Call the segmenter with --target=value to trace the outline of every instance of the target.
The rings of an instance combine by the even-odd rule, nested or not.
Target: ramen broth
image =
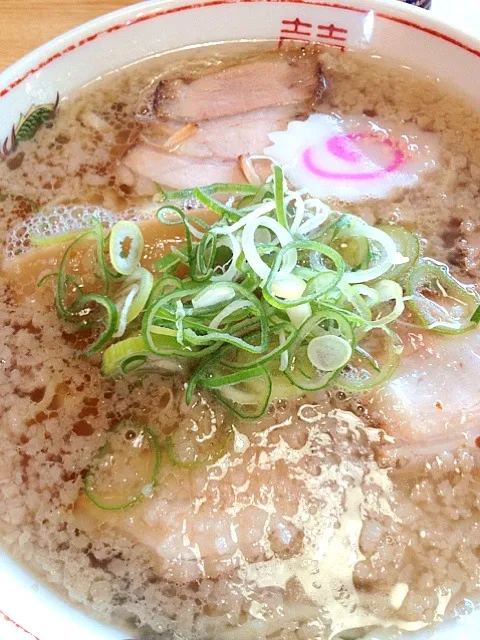
[[[100,356],[78,357],[92,339],[92,330],[76,333],[58,319],[50,283],[37,287],[39,278],[57,269],[68,242],[38,247],[31,240],[40,233],[60,234],[83,228],[95,214],[107,228],[120,219],[136,220],[146,239],[141,264],[148,269],[171,248],[185,242],[178,226],[160,225],[154,216],[158,206],[153,175],[166,154],[170,187],[184,188],[194,175],[250,178],[236,163],[238,126],[263,143],[265,132],[277,132],[264,146],[280,139],[290,120],[304,122],[313,113],[334,115],[340,128],[351,118],[387,127],[429,156],[405,169],[405,177],[384,192],[367,189],[346,201],[332,195],[329,206],[363,217],[369,224],[397,223],[419,235],[423,254],[448,265],[457,279],[476,288],[480,274],[480,116],[447,86],[424,80],[383,60],[335,52],[276,52],[241,45],[168,54],[116,71],[61,100],[56,115],[0,164],[0,228],[5,247],[0,280],[1,350],[0,537],[6,550],[71,600],[102,620],[127,627],[130,637],[212,640],[361,638],[381,628],[384,639],[469,613],[477,605],[480,572],[478,357],[480,338],[477,328],[454,337],[419,328],[407,312],[394,325],[405,346],[397,372],[375,391],[355,394],[333,387],[289,399],[287,394],[272,402],[265,416],[254,421],[238,419],[205,391],[197,392],[189,406],[184,399],[184,371],[113,379],[102,376]],[[107,434],[125,421],[150,427],[162,448],[169,435],[183,433],[185,449],[225,424],[234,435],[222,455],[210,464],[178,466],[162,451],[157,479],[138,504],[111,512],[97,507],[85,494],[84,479]],[[203,139],[184,138],[198,133],[188,113],[200,104],[188,102],[193,80],[251,61],[278,65],[279,91],[288,85],[292,101],[271,107],[267,93],[254,118],[246,98],[244,115],[231,114],[218,96],[211,104],[225,109],[202,128]],[[161,107],[169,118],[183,118],[182,125],[160,132],[151,111],[158,86],[163,87]],[[95,252],[93,241],[75,257],[77,273],[90,272]],[[214,137],[219,117],[233,119],[223,140]],[[188,158],[172,173],[187,142]]]

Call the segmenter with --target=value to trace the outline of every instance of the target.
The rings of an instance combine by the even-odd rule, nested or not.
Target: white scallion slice
[[[401,226],[388,224],[378,225],[378,228],[387,233],[397,245],[397,250],[406,258],[403,262],[393,266],[385,275],[390,279],[397,279],[403,276],[408,272],[418,259],[420,255],[420,241],[418,236]]]
[[[286,210],[290,202],[293,202],[294,213],[294,217],[291,223],[290,228],[290,232],[293,236],[297,232],[304,219],[305,213],[305,203],[301,196],[296,194],[289,194],[284,200],[284,207]]]
[[[192,299],[192,306],[197,309],[213,306],[232,300],[235,296],[235,290],[227,285],[223,286],[219,286],[207,287]]]
[[[316,215],[307,219],[301,224],[297,230],[297,235],[301,237],[310,235],[314,237],[313,232],[317,231],[327,218],[328,214],[322,214]]]
[[[138,285],[134,284],[126,296],[123,303],[123,307],[120,308],[120,314],[117,328],[113,336],[114,338],[123,336],[125,332],[127,325],[127,319],[129,312],[134,300],[137,295],[139,291]]]
[[[288,350],[285,349],[281,354],[280,357],[280,362],[279,369],[282,373],[287,368],[288,364]],[[285,331],[284,329],[280,329],[279,332],[279,341],[281,346],[285,345],[286,340]]]
[[[374,328],[366,334],[355,348],[352,358],[337,376],[335,382],[337,387],[353,392],[359,392],[368,390],[378,386],[390,377],[397,365],[403,349],[402,341],[397,334],[385,327]]]
[[[271,285],[271,292],[278,297],[290,300],[301,298],[307,286],[306,282],[301,278],[291,273],[284,276],[275,278]]]
[[[131,275],[137,267],[142,256],[144,244],[143,236],[140,229],[133,221],[123,220],[116,223],[112,228],[109,238],[109,250],[111,263],[116,271],[123,275]]]
[[[238,300],[230,303],[221,311],[216,315],[214,319],[210,323],[208,327],[217,329],[227,317],[231,315],[240,309],[245,308],[251,306],[249,301],[245,300]]]
[[[113,344],[108,347],[103,354],[102,369],[103,374],[108,377],[123,377],[131,373],[150,372],[157,372],[161,374],[181,374],[184,370],[184,365],[177,359],[157,356],[149,350],[141,336],[134,336]]]
[[[265,227],[275,234],[282,247],[287,245],[293,242],[293,237],[278,221],[264,216],[260,216],[262,217],[249,221],[245,226],[242,233],[242,246],[246,259],[250,266],[259,277],[266,280],[270,274],[271,269],[261,258],[255,245],[255,233],[259,227]],[[297,249],[293,249],[286,254],[282,265],[278,273],[279,278],[288,274],[295,268],[297,262]]]
[[[312,309],[310,303],[305,303],[285,310],[290,320],[295,327],[298,328],[312,315]]]
[[[357,284],[352,287],[355,292],[360,295],[366,298],[366,304],[369,306],[374,306],[380,302],[380,297],[378,292],[375,288],[365,285],[361,284]]]
[[[365,321],[370,321],[372,316],[370,307],[364,300],[360,294],[350,285],[342,280],[338,285],[338,287],[345,299],[353,308],[358,315]]]
[[[312,365],[318,369],[324,371],[335,371],[344,366],[350,359],[352,355],[352,349],[350,344],[346,340],[339,336],[331,334],[326,334],[312,339],[309,343],[307,349],[307,355]]]
[[[252,211],[233,224],[227,227],[218,226],[215,232],[220,234],[225,233],[230,234],[235,233],[254,220],[271,212],[275,209],[275,202],[272,200],[268,200],[261,204]]]
[[[119,323],[114,337],[121,337],[125,331],[127,325],[135,319],[144,309],[153,288],[154,280],[152,273],[143,267],[138,267],[133,273],[122,282],[121,288],[117,293],[115,297],[115,304],[120,314]]]
[[[281,277],[277,277],[271,285],[271,292],[275,295],[286,300],[295,300],[302,297],[307,287],[307,283],[301,278],[291,273]],[[287,308],[286,312],[293,325],[298,328],[312,315],[311,306],[308,302],[294,307]]]
[[[361,224],[355,224],[343,231],[341,235],[350,236],[364,236],[370,243],[379,248],[381,255],[377,260],[374,260],[374,264],[366,268],[347,272],[344,276],[344,281],[350,284],[362,283],[371,281],[383,275],[394,265],[401,263],[403,258],[397,251],[397,246],[390,236],[380,229],[372,227],[365,223]]]
[[[230,249],[232,253],[231,257],[228,263],[228,267],[222,272],[215,272],[211,280],[215,282],[220,281],[232,281],[237,273],[237,268],[236,264],[241,252],[241,246],[236,237],[232,234],[226,234],[217,241],[217,250],[221,247],[226,247]]]
[[[374,285],[374,288],[378,295],[379,299],[379,303],[394,301],[394,306],[391,312],[376,319],[369,324],[373,327],[385,326],[400,317],[404,311],[405,307],[404,296],[402,287],[396,282],[391,280],[383,279]]]

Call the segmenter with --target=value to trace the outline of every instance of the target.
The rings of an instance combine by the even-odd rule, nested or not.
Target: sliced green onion
[[[319,298],[332,289],[339,283],[344,274],[345,264],[342,258],[337,252],[326,245],[313,241],[295,241],[283,247],[277,255],[274,263],[269,272],[263,291],[263,296],[268,303],[276,308],[285,309],[298,306],[298,305],[311,302]],[[272,287],[273,283],[282,278],[281,267],[284,258],[291,250],[314,252],[327,258],[332,262],[336,272],[328,271],[328,276],[322,275],[321,279],[309,281],[308,285],[305,292],[307,294],[293,300],[281,299],[273,294]],[[318,276],[321,273],[316,272]]]
[[[37,287],[42,287],[45,283],[45,282],[51,278],[58,278],[58,272],[54,272],[56,273],[49,273],[43,276],[39,279],[37,283]]]
[[[418,236],[401,226],[397,225],[382,224],[377,227],[390,236],[396,245],[398,252],[408,259],[408,260],[400,264],[391,267],[384,275],[384,277],[392,280],[396,280],[404,276],[416,262],[420,255],[420,241]]]
[[[105,376],[110,377],[119,378],[134,373],[142,373],[153,372],[167,375],[185,373],[185,368],[184,361],[172,358],[161,357],[152,353],[147,347],[141,336],[134,336],[111,345],[104,351],[102,363],[102,371]],[[160,336],[155,339],[160,342]]]
[[[55,302],[58,316],[62,319],[67,320],[80,321],[78,310],[74,310],[72,304],[68,304],[67,300],[69,284],[72,280],[67,273],[67,266],[73,251],[78,248],[82,242],[94,236],[93,231],[87,231],[76,238],[69,246],[64,253],[61,260],[58,273],[57,282],[57,288]]]
[[[375,228],[357,219],[354,223],[342,229],[338,237],[346,237],[346,238],[363,236],[369,243],[369,253],[372,257],[373,265],[368,265],[364,268],[355,269],[347,272],[344,277],[346,282],[352,284],[368,282],[384,275],[392,266],[405,261],[397,250],[397,246],[390,236],[379,228]]]
[[[406,292],[409,299],[407,303],[420,325],[440,333],[454,334],[461,333],[475,327],[476,323],[472,319],[479,303],[479,297],[475,292],[463,285],[450,274],[447,266],[431,260],[424,259],[418,262],[407,276],[406,285]]]
[[[168,358],[178,358],[182,359],[187,358],[201,358],[217,350],[221,347],[221,342],[216,342],[202,348],[196,348],[189,345],[183,346],[177,342],[176,336],[178,332],[166,333],[172,329],[163,325],[156,325],[157,313],[164,308],[166,302],[170,301],[172,295],[177,293],[180,298],[184,295],[184,291],[177,292],[176,291],[156,299],[148,308],[143,315],[142,324],[142,335],[144,341],[151,353]],[[175,322],[175,315],[171,313],[173,325]]]
[[[323,296],[333,294],[334,291],[339,281],[339,276],[338,272],[327,270],[319,272],[313,269],[305,268],[300,267],[294,270],[295,275],[299,275],[307,280],[307,286],[305,291],[306,295],[318,295]]]
[[[177,300],[176,305],[175,321],[175,325],[177,329],[177,334],[176,339],[179,344],[183,346],[184,344],[184,332],[183,319],[185,318],[186,314],[183,304],[181,300]]]
[[[261,418],[265,413],[270,400],[272,385],[271,379],[265,367],[257,365],[243,370],[234,370],[223,364],[213,363],[211,367],[203,371],[203,377],[198,378],[198,385],[211,391],[216,398],[240,418],[247,419]]]
[[[249,302],[245,300],[237,300],[230,303],[211,320],[209,324],[209,328],[213,328],[218,329],[224,322],[228,318],[237,312],[250,306]]]
[[[160,465],[160,450],[157,438],[154,432],[148,427],[129,422],[124,422],[111,432],[107,441],[101,448],[92,462],[84,481],[85,494],[92,503],[101,509],[110,511],[126,509],[140,502],[146,497],[151,497],[154,488]]]
[[[398,319],[403,314],[405,307],[405,305],[402,286],[393,280],[382,279],[373,286],[378,296],[378,304],[394,301],[394,308],[386,315],[377,316],[374,320],[370,322],[370,326],[384,326]]]
[[[255,196],[259,189],[259,187],[254,185],[239,183],[216,183],[211,185],[202,187],[202,191],[210,195],[218,193],[238,195],[242,194]],[[170,201],[191,199],[195,197],[195,188],[190,189],[176,190],[160,190],[164,199]]]
[[[327,221],[327,224],[316,239],[319,242],[330,245],[334,242],[342,229],[348,227],[352,224],[352,217],[348,214],[334,214],[331,219]]]
[[[195,264],[196,248],[192,240],[192,231],[191,227],[188,223],[186,215],[180,208],[170,205],[166,205],[159,208],[157,212],[157,219],[164,224],[179,224],[180,222],[184,224],[186,244],[185,246],[187,263],[191,274],[195,273]],[[173,211],[179,220],[169,221],[165,218],[165,211]],[[183,252],[179,252],[176,248],[172,248],[172,253],[182,260],[184,257]]]
[[[104,231],[100,220],[93,218],[91,230],[76,238],[64,254],[57,277],[56,307],[61,320],[76,323],[79,329],[105,324],[105,328],[87,353],[92,355],[111,338],[138,331],[134,319],[141,318],[141,334],[123,340],[105,349],[103,367],[105,375],[117,376],[154,371],[164,373],[180,371],[191,373],[186,385],[186,398],[189,403],[197,386],[209,391],[240,417],[253,418],[263,415],[271,398],[292,397],[333,384],[360,392],[382,383],[392,373],[402,349],[401,341],[388,327],[403,314],[406,299],[423,327],[453,333],[470,328],[480,321],[480,301],[474,292],[454,280],[445,268],[428,261],[418,262],[419,239],[405,229],[387,225],[372,227],[355,215],[335,213],[323,202],[287,187],[282,168],[277,165],[263,186],[220,184],[186,190],[161,192],[162,198],[172,201],[194,198],[220,217],[212,226],[169,202],[158,208],[157,217],[163,224],[184,224],[186,242],[155,262],[155,270],[163,276],[154,284],[152,273],[138,266],[143,248],[141,229],[131,221],[116,223],[109,238],[111,261],[106,260]],[[95,238],[98,270],[104,294],[84,292],[85,282],[71,268],[73,253],[81,250],[82,240]],[[202,454],[183,455],[171,437],[169,455],[174,463],[190,465],[212,459]],[[188,266],[188,274],[183,280],[172,275],[180,267]],[[231,195],[225,204],[215,197],[219,192]],[[189,443],[182,435],[180,445]]]
[[[237,265],[237,261],[242,253],[240,244],[233,234],[225,234],[219,238],[216,245],[217,250],[223,247],[231,251],[231,257],[223,262],[223,265],[228,265],[228,267],[221,273],[214,269],[214,272],[212,276],[212,281],[232,281],[238,273]]]
[[[207,286],[192,298],[192,306],[197,309],[208,307],[231,301],[235,296],[235,290],[231,287],[227,285],[217,284]]]
[[[242,338],[238,332],[230,333],[213,328],[196,321],[190,317],[185,318],[183,338],[187,345],[193,347],[209,345],[214,348],[217,342],[217,347],[223,342],[251,352],[261,353],[268,348],[268,320],[264,308],[256,296],[240,285],[232,282],[228,286],[242,299],[248,301],[251,312],[257,319],[260,326],[261,342],[258,346],[250,344]],[[154,303],[147,309],[143,317],[142,330],[145,341],[153,352],[157,353],[152,331],[156,320],[163,317],[174,318],[174,314],[171,305],[173,301],[195,295],[199,289],[186,288],[175,291],[156,299]],[[209,291],[216,288],[223,289],[227,286],[222,283],[209,284]],[[186,357],[199,357],[195,353],[187,352]],[[212,307],[215,312],[216,308]]]
[[[241,335],[227,333],[213,328],[207,327],[204,334],[197,333],[190,327],[185,329],[185,340],[193,346],[198,346],[214,342],[223,342],[237,347],[253,353],[261,353],[268,348],[268,330],[266,317],[264,313],[259,319],[262,327],[261,332],[261,341],[259,345],[248,343]]]
[[[165,440],[165,449],[172,464],[184,468],[196,468],[211,465],[228,453],[233,443],[234,432],[230,422],[217,423],[217,419],[209,421],[210,433],[199,433],[199,428],[196,422],[193,428],[183,423]]]
[[[342,281],[338,284],[338,288],[348,304],[352,307],[355,313],[365,322],[370,322],[372,318],[371,310],[369,306],[355,288],[347,283]]]
[[[371,255],[370,246],[368,240],[365,236],[354,236],[342,238],[341,233],[331,244],[332,248],[336,250],[347,264],[350,271],[366,270],[371,260]]]
[[[287,251],[280,251],[279,255],[281,257],[277,267],[277,274],[281,276],[289,274],[293,270],[297,263],[297,251],[291,235],[278,221],[266,216],[261,216],[258,218],[249,220],[244,227],[242,235],[242,248],[246,259],[252,269],[260,278],[265,280],[271,276],[271,269],[261,258],[255,245],[255,232],[260,227],[265,227],[275,234],[282,247],[289,247]]]
[[[371,367],[375,372],[380,373],[381,371],[381,367],[377,361],[369,352],[357,345],[356,345],[354,350],[359,357],[364,359]]]
[[[270,376],[272,385],[272,389],[270,398],[270,402],[283,401],[296,399],[302,397],[305,393],[303,390],[293,385],[284,373],[284,371],[268,366],[267,370]]]
[[[109,281],[111,279],[117,279],[122,277],[122,274],[114,268],[111,268],[106,259],[105,252],[105,245],[106,243],[104,229],[100,219],[94,215],[91,221],[96,241],[97,265],[100,270],[100,277],[102,280],[105,293],[108,293]],[[142,243],[143,241],[143,235],[142,237]]]
[[[230,221],[236,221],[240,219],[243,213],[248,212],[244,209],[243,211],[223,204],[214,198],[210,196],[208,192],[203,188],[195,188],[193,195],[197,199],[209,209],[221,217],[223,217]]]
[[[474,313],[472,314],[471,319],[472,322],[476,323],[480,322],[480,304],[476,309]]]
[[[113,302],[105,296],[97,294],[86,294],[79,297],[75,304],[78,309],[83,313],[88,312],[88,307],[92,302],[104,308],[106,312],[106,316],[102,317],[100,321],[105,327],[95,342],[87,349],[83,353],[84,357],[89,357],[101,349],[113,336],[117,327],[118,321],[118,312]]]
[[[307,352],[308,357],[312,366],[319,370],[330,372],[341,369],[350,359],[352,355],[352,348],[350,343],[340,336],[332,334],[326,334],[314,338],[308,343]]]
[[[153,275],[146,269],[142,267],[138,267],[133,273],[133,274],[124,281],[124,284],[128,286],[134,283],[138,285],[139,289],[129,309],[127,316],[127,324],[133,321],[143,311],[153,289],[154,283]]]
[[[110,259],[113,266],[118,273],[128,276],[132,274],[138,266],[143,253],[144,243],[143,236],[137,224],[128,220],[121,220],[112,227],[109,237],[109,247]]]
[[[307,283],[299,277],[291,273],[286,276],[274,280],[270,287],[273,294],[278,298],[285,300],[294,300],[297,304],[293,307],[286,308],[286,312],[290,320],[295,327],[300,327],[307,318],[311,316],[311,307],[309,303],[298,304],[298,301],[302,296],[307,287]]]
[[[150,295],[150,299],[154,300],[173,291],[180,289],[184,284],[181,279],[171,275],[163,275],[156,283],[155,282]]]
[[[370,308],[376,305],[380,302],[380,296],[377,290],[373,287],[362,284],[352,285],[353,290],[358,294],[366,298],[366,303]]]
[[[342,314],[325,309],[315,314],[305,322],[299,330],[296,338],[289,349],[289,365],[285,371],[285,376],[297,387],[303,390],[317,390],[326,387],[336,374],[338,370],[322,369],[318,368],[312,361],[308,352],[308,344],[312,339],[322,336],[337,336],[352,346],[354,339],[353,331],[349,322]]]
[[[261,355],[250,353],[246,351],[236,351],[232,358],[232,350],[226,352],[222,359],[223,362],[232,369],[242,369],[249,368],[255,365],[264,365],[275,360],[284,353],[287,353],[290,346],[297,337],[297,332],[293,324],[286,322],[280,322],[271,328],[272,338],[267,352]],[[257,331],[256,336],[259,342],[260,336]],[[278,334],[278,343],[275,347],[277,341],[274,337]]]
[[[205,232],[198,246],[196,253],[196,268],[194,274],[190,274],[194,281],[204,281],[209,279],[213,274],[213,268],[215,259],[217,240],[218,236],[209,232]]]
[[[278,222],[285,228],[288,228],[284,200],[285,182],[283,170],[280,166],[274,165],[273,181],[275,202],[276,214]]]
[[[66,242],[76,238],[81,235],[87,230],[81,229],[54,235],[45,236],[41,236],[36,234],[30,234],[29,239],[32,245],[42,247],[52,246]]]
[[[184,263],[188,263],[188,258],[183,259],[178,253],[169,253],[154,262],[154,269],[159,273],[169,274],[174,272],[180,264]]]
[[[119,313],[119,323],[114,337],[121,337],[124,333],[128,324],[134,320],[143,310],[150,296],[154,282],[153,276],[150,271],[142,267],[138,267],[135,271],[123,281],[120,290],[115,293],[115,303]]]
[[[360,344],[355,349],[353,356],[346,366],[337,374],[334,385],[351,392],[360,392],[372,389],[384,383],[393,373],[399,361],[403,348],[403,343],[397,334],[384,327],[373,329],[365,335]]]

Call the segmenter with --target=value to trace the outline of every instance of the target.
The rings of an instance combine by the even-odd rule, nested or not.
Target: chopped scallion
[[[100,220],[92,219],[92,228],[75,238],[64,253],[56,278],[56,306],[59,317],[76,328],[99,327],[103,330],[86,352],[89,356],[104,348],[103,373],[113,377],[159,373],[180,373],[186,377],[186,400],[190,403],[197,388],[209,392],[241,418],[257,418],[264,414],[272,398],[291,397],[332,385],[359,392],[382,384],[392,374],[402,351],[401,341],[392,329],[407,304],[422,327],[451,334],[466,330],[480,322],[480,302],[476,292],[453,279],[445,265],[419,258],[419,240],[413,233],[395,225],[372,226],[353,214],[332,211],[324,202],[289,188],[281,166],[274,166],[272,176],[262,185],[218,184],[177,191],[160,191],[153,200],[161,203],[156,214],[160,225],[183,225],[185,240],[155,262],[153,272],[140,265],[144,243],[140,225],[128,220],[115,223],[107,240]],[[86,239],[95,241],[97,286],[92,291],[74,265],[87,244]],[[181,456],[173,434],[168,448],[171,462],[188,465],[211,460],[210,453],[192,458]],[[213,224],[188,213],[193,200],[203,207],[210,221],[212,211],[218,218]],[[224,449],[214,446],[215,455]]]

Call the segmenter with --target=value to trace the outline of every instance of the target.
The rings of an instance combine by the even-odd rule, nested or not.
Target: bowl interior
[[[40,105],[56,108],[59,100],[101,75],[143,59],[174,49],[210,43],[246,40],[273,40],[281,47],[286,41],[320,42],[338,49],[351,48],[390,58],[427,76],[446,82],[480,105],[480,42],[441,24],[425,13],[398,2],[382,0],[348,0],[337,2],[302,0],[270,2],[262,0],[209,0],[198,3],[179,0],[162,0],[136,5],[97,20],[56,39],[27,56],[0,75],[0,160],[8,155],[15,143],[17,134],[26,114]],[[34,637],[38,640],[85,639],[111,640],[125,638],[125,633],[94,621],[50,591],[4,553],[0,551],[0,583],[9,587],[2,589],[0,608],[0,636],[6,640]],[[464,620],[454,631],[456,639],[475,640],[480,616]],[[452,630],[449,626],[435,633],[435,638],[452,639]],[[432,637],[432,631],[418,635],[423,638]]]

